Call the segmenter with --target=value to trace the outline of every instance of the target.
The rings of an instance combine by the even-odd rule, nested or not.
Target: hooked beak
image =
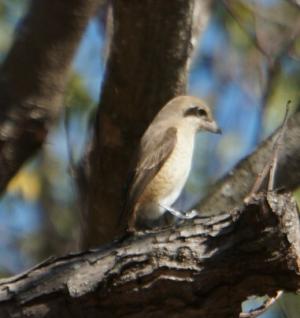
[[[204,126],[204,129],[207,131],[218,134],[222,134],[222,130],[220,129],[215,121],[210,121],[212,122],[206,122]]]

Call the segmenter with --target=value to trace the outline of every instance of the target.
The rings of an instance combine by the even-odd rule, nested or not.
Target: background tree
[[[0,147],[0,185],[2,193],[22,164],[44,144],[43,150],[12,180],[1,203],[1,216],[4,226],[0,233],[7,243],[3,245],[2,256],[4,272],[14,272],[52,253],[59,254],[73,249],[81,225],[85,247],[98,245],[111,240],[116,234],[116,222],[122,201],[129,162],[140,136],[159,108],[171,97],[186,92],[187,74],[190,69],[188,92],[205,98],[213,105],[225,134],[218,144],[213,137],[201,137],[196,157],[195,167],[186,191],[179,203],[180,207],[187,207],[199,201],[212,181],[224,174],[243,156],[249,152],[280,123],[286,101],[291,98],[295,110],[299,97],[299,65],[298,61],[299,7],[294,1],[256,2],[251,6],[245,1],[204,2],[192,1],[166,1],[160,4],[154,1],[114,1],[113,30],[111,23],[112,16],[105,20],[103,12],[111,13],[111,3],[103,4],[99,14],[97,1],[76,1],[71,4],[45,1],[31,1],[29,8],[22,2],[3,1],[1,23],[7,28],[12,28],[12,21],[17,21],[16,10],[30,12],[16,25],[14,41],[9,49],[7,34],[3,32],[3,61],[0,73],[1,86]],[[271,147],[269,142],[250,163],[246,161],[238,167],[235,174],[224,179],[200,205],[204,212],[228,209],[239,204],[263,165]],[[291,172],[288,178],[281,173],[279,185],[295,190],[299,184],[299,142],[293,137],[281,160],[280,171]],[[103,68],[97,58],[108,54],[108,58],[99,106],[96,107]],[[289,123],[289,135],[299,136],[299,110]],[[74,65],[73,75],[67,77],[75,50],[87,25],[88,27]],[[79,183],[80,206],[84,213],[79,226],[79,210],[74,217],[78,200],[76,189]],[[95,123],[87,124],[87,112],[97,108]],[[103,40],[107,34],[114,34],[105,47]],[[9,223],[19,228],[22,232],[10,230]],[[63,103],[63,94],[69,77],[67,92]],[[85,133],[89,124],[93,133]],[[72,174],[71,178],[67,175],[68,165]],[[85,160],[78,160],[86,152]],[[73,168],[80,161],[80,169]],[[201,36],[199,48],[195,45]],[[218,195],[227,201],[218,200]]]

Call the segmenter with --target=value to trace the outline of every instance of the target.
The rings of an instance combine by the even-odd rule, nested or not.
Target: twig
[[[240,19],[234,12],[234,11],[231,7],[231,6],[227,0],[223,0],[223,3],[231,17],[234,19],[244,33],[250,40],[255,46],[260,53],[269,59],[269,55],[259,41],[256,34],[253,35],[248,32],[244,24]]]
[[[265,48],[260,40],[258,36],[257,28],[255,26],[255,30],[254,34],[250,33],[245,26],[245,25],[241,20],[235,13],[230,4],[228,0],[223,0],[222,2],[230,15],[236,22],[244,33],[252,42],[260,53],[266,57],[270,68],[275,62],[280,60],[283,56],[292,46],[299,35],[300,29],[300,22],[298,21],[294,27],[290,34],[286,34],[285,37],[287,39],[281,46],[275,54],[270,54]],[[256,15],[259,13],[252,8],[245,6],[251,12],[253,16],[254,20],[256,20]]]
[[[71,143],[70,128],[70,115],[71,111],[69,106],[65,107],[64,122],[64,126],[66,137],[66,144],[68,156],[69,161],[70,165],[69,167],[71,176],[74,176],[74,174],[76,170],[76,163],[75,161],[74,154]]]
[[[284,135],[285,130],[289,111],[289,106],[291,102],[290,100],[289,100],[286,105],[286,110],[284,118],[280,128],[279,129],[278,137],[276,139],[274,143],[273,148],[272,154],[270,159],[265,165],[261,173],[259,173],[251,190],[249,194],[244,200],[245,203],[248,203],[254,195],[258,193],[263,183],[269,175],[268,185],[267,190],[270,191],[274,190],[274,183],[276,171],[277,166],[278,162],[279,149],[282,143],[282,139]]]
[[[244,312],[240,313],[239,318],[255,318],[267,311],[272,304],[282,295],[283,291],[278,291],[276,296],[274,297],[269,298],[266,300],[265,300],[263,304],[257,308],[251,310],[247,313]]]
[[[282,123],[278,136],[274,144],[273,151],[273,155],[271,164],[270,171],[268,186],[268,191],[270,191],[274,190],[274,188],[275,176],[278,163],[278,158],[280,146],[282,145],[282,141],[286,128],[286,124],[289,111],[289,108],[291,101],[289,100],[286,105],[286,110],[283,122]]]
[[[263,182],[266,178],[270,170],[270,166],[268,162],[264,167],[261,173],[258,173],[258,175],[252,188],[249,195],[243,200],[245,201],[243,202],[248,203],[250,198],[257,193],[258,193],[261,187]]]

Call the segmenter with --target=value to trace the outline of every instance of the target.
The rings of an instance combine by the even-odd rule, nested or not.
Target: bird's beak
[[[209,121],[211,122],[206,122],[205,125],[204,129],[207,131],[218,134],[222,134],[222,130],[220,129],[215,121]]]

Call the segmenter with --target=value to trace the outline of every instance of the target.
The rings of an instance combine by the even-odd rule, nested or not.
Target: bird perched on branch
[[[159,225],[162,217],[167,211],[177,217],[182,218],[190,218],[195,216],[195,213],[185,214],[172,208],[172,205],[179,196],[186,182],[190,172],[194,148],[195,136],[198,131],[206,131],[214,133],[222,133],[214,120],[209,107],[201,100],[195,97],[189,96],[179,96],[168,102],[158,113],[142,137],[138,151],[137,160],[132,181],[130,185],[125,210],[128,221],[128,231],[133,232],[137,230],[149,229]]]

